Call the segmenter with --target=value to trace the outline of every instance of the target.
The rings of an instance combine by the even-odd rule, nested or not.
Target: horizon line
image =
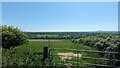
[[[112,31],[106,31],[102,30],[98,30],[96,31],[22,31],[25,32],[119,32],[114,30]]]

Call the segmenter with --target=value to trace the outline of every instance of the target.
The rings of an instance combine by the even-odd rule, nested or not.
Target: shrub
[[[24,44],[28,42],[27,37],[27,35],[25,34],[17,28],[12,26],[8,26],[4,25],[3,27],[2,25],[2,47],[4,48],[8,48],[9,50],[10,47],[19,46]]]

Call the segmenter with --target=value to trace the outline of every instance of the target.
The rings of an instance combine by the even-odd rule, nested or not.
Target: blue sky
[[[118,29],[118,6],[117,2],[3,2],[2,5],[2,19],[3,25],[10,25],[18,27],[22,30],[25,31],[40,32],[53,31],[57,32],[62,31],[94,31],[98,30],[111,31],[117,31]]]

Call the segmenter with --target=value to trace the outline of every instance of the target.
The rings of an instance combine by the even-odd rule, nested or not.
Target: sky
[[[118,29],[118,3],[116,2],[3,2],[2,5],[2,24],[5,25],[14,26],[19,28],[23,31],[36,32],[61,32],[68,31],[66,32],[83,31],[95,31],[99,30],[108,31],[117,31]]]
[[[119,2],[119,0],[0,0],[3,2]]]

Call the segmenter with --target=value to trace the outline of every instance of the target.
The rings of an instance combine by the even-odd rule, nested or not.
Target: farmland
[[[37,41],[33,40],[34,41],[30,40],[30,42],[28,44],[20,46],[13,48],[9,49],[11,50],[3,49],[2,53],[3,52],[2,56],[3,55],[2,61],[3,59],[2,63],[3,61],[3,66],[20,65],[25,65],[40,66],[41,64],[42,54],[40,54],[43,50],[43,46],[51,44],[50,45],[50,47],[53,48],[63,48],[78,49],[90,49],[92,48],[83,45],[72,43],[71,41],[67,40],[51,40],[49,44],[48,40],[35,40]]]
[[[31,39],[32,36],[36,34],[30,34],[28,35],[30,39],[29,38],[28,43],[25,44],[20,46],[12,47],[9,49],[2,48],[2,63],[3,67],[12,66],[27,66],[31,67],[42,66],[46,65],[47,66],[52,65],[50,66],[55,66],[59,65],[64,66],[65,64],[76,65],[75,63],[65,62],[63,61],[71,61],[85,63],[90,63],[105,64],[109,65],[111,63],[108,61],[88,59],[80,59],[67,57],[64,59],[60,57],[62,56],[55,56],[53,55],[64,54],[72,54],[76,55],[78,52],[66,50],[65,49],[82,50],[86,50],[103,51],[109,51],[109,49],[107,48],[111,48],[111,45],[117,46],[118,42],[115,41],[119,41],[118,38],[119,38],[117,34],[115,33],[88,33],[90,32],[86,33],[62,33],[58,32],[60,33],[49,33],[41,34],[41,33],[36,36],[36,38],[33,38]],[[52,60],[51,62],[49,60],[49,59],[44,61],[47,62],[47,63],[43,64],[43,60],[42,62],[43,56],[43,50],[44,46],[48,46],[50,48],[59,48],[64,50],[52,50],[50,54],[54,56],[51,56]],[[109,58],[109,56],[96,53],[92,53],[80,52],[79,55],[81,55],[83,57],[88,57],[103,58]],[[84,64],[77,64],[78,66],[83,67],[89,67],[93,68],[95,66],[92,66]],[[57,59],[61,60],[61,62],[56,62]],[[99,43],[100,42],[101,46],[96,43]],[[115,51],[114,49],[112,50],[110,49],[110,51]],[[44,36],[44,38],[41,38],[41,36]],[[101,40],[105,40],[106,41],[102,41],[101,43]],[[60,37],[62,38],[58,38],[58,36]],[[118,58],[117,55],[116,58]]]

